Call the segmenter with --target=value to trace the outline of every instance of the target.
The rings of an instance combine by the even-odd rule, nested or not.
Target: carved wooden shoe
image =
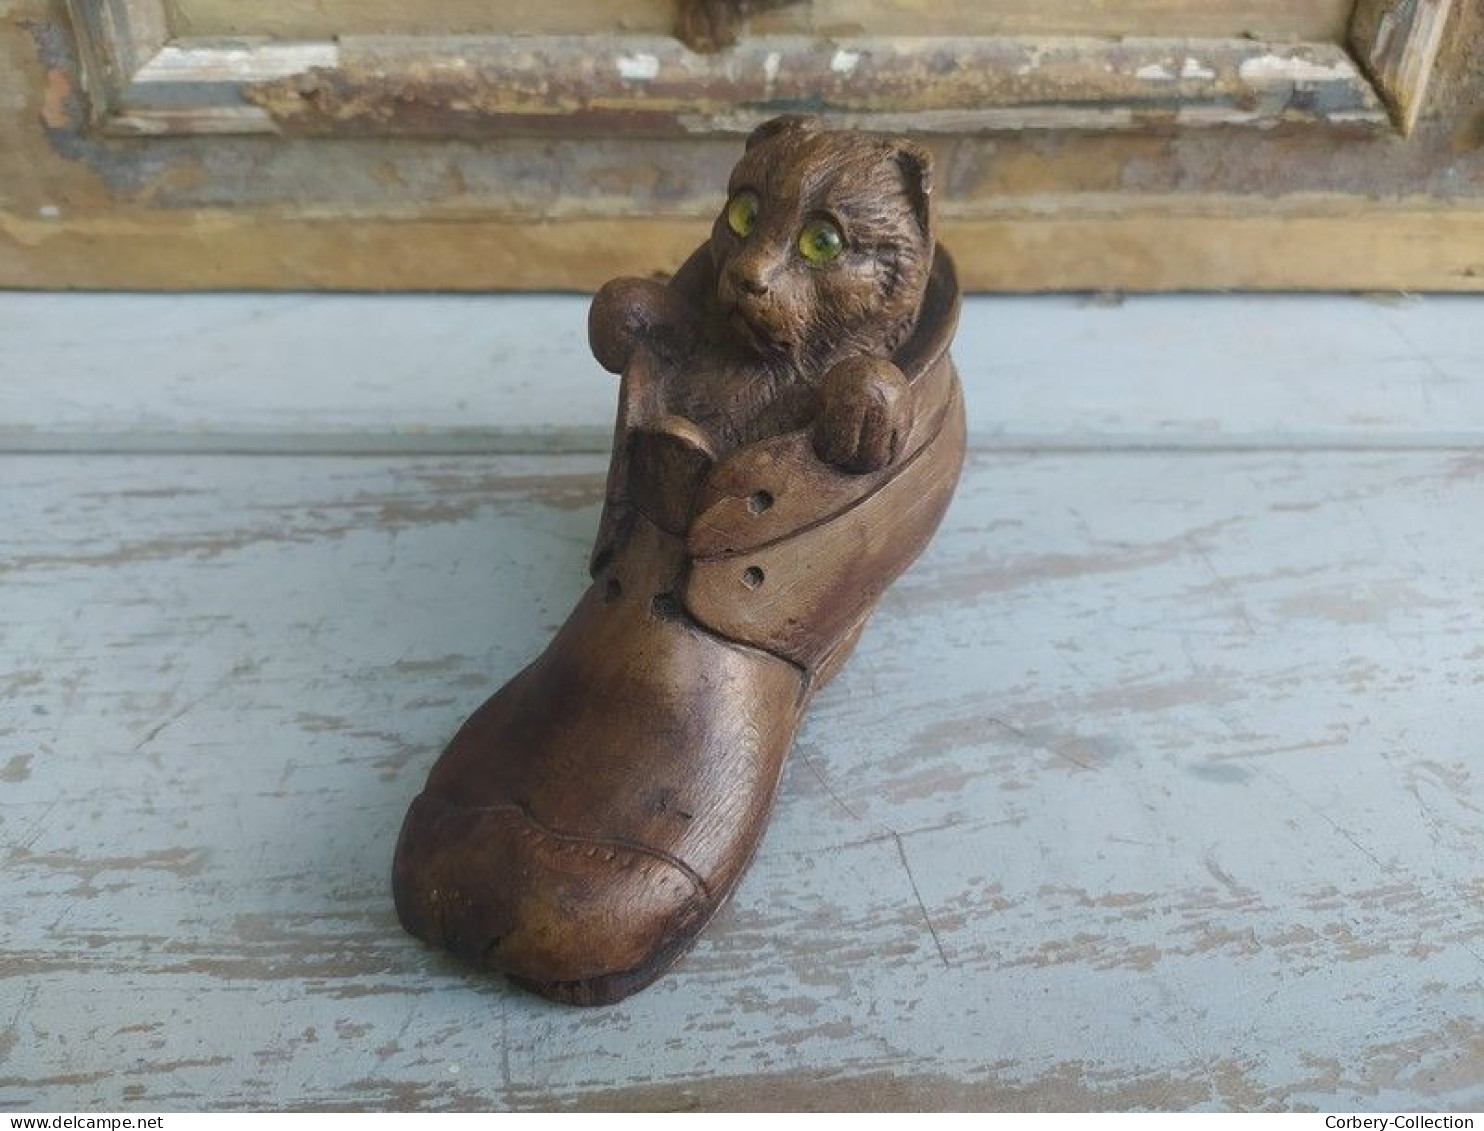
[[[803,426],[749,442],[727,443],[728,428],[709,428],[673,410],[697,404],[684,385],[709,364],[701,351],[727,345],[710,330],[724,265],[702,251],[665,287],[634,282],[605,290],[594,304],[594,352],[623,373],[613,464],[588,590],[544,654],[487,701],[460,729],[407,814],[394,861],[394,894],[401,921],[412,934],[557,1000],[588,1005],[615,1001],[655,980],[682,954],[733,890],[761,839],[793,738],[812,694],[843,664],[882,592],[925,548],[951,498],[964,454],[964,415],[958,380],[947,352],[958,314],[958,289],[949,257],[939,249],[924,273],[910,336],[875,361],[833,357]]]

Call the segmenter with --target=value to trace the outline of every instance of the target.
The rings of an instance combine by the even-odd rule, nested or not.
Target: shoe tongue
[[[666,416],[654,424],[634,431],[629,438],[627,488],[629,498],[637,509],[663,530],[676,535],[684,535],[692,520],[697,492],[716,462],[708,439],[697,425],[680,417]]]

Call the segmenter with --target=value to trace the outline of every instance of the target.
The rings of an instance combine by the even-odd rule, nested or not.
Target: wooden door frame
[[[0,138],[0,288],[461,290],[592,289],[611,277],[680,264],[704,237],[739,145],[736,133],[767,112],[812,106],[839,120],[920,133],[938,163],[943,235],[971,291],[1250,289],[1484,291],[1484,8],[1452,0],[1360,0],[1349,45],[1174,39],[964,37],[951,56],[937,56],[922,38],[835,39],[804,24],[758,21],[742,46],[711,57],[688,53],[667,36],[537,38],[394,36],[302,40],[178,38],[157,0],[12,0],[0,27]],[[569,64],[577,68],[544,95],[515,81]],[[884,77],[898,84],[878,103],[865,96]],[[1313,35],[1338,40],[1337,19]]]
[[[463,138],[630,133],[638,137],[742,133],[777,112],[809,106],[846,125],[959,135],[1028,129],[1128,129],[1162,125],[1269,127],[1278,124],[1409,132],[1415,124],[1455,0],[1358,0],[1347,45],[1223,39],[976,36],[950,38],[758,36],[721,55],[698,55],[673,38],[655,35],[547,36],[343,36],[318,42],[175,37],[164,0],[69,0],[95,127],[107,135],[142,136],[234,134]],[[881,90],[894,91],[891,106],[882,107]]]

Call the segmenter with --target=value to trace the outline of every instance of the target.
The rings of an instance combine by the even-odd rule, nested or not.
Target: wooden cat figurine
[[[401,922],[415,935],[556,1000],[587,1005],[616,1001],[655,980],[687,950],[737,885],[763,834],[793,738],[812,698],[844,665],[883,591],[925,548],[951,499],[965,451],[963,397],[949,351],[960,305],[952,259],[933,243],[929,155],[907,141],[827,131],[813,118],[771,121],[753,133],[709,239],[668,283],[619,279],[600,291],[590,313],[589,333],[597,360],[622,376],[613,455],[589,587],[547,649],[465,721],[409,810],[395,856],[393,886]]]
[[[610,371],[623,372],[636,340],[643,339],[671,352],[677,377],[664,391],[664,410],[699,425],[717,458],[744,445],[812,423],[814,446],[821,458],[851,473],[875,470],[891,462],[912,425],[912,404],[901,372],[889,359],[913,331],[932,270],[935,243],[931,217],[932,163],[927,152],[912,142],[858,133],[826,131],[816,118],[790,116],[770,121],[755,131],[730,179],[728,200],[712,227],[708,262],[687,266],[710,274],[699,286],[666,286],[649,280],[617,279],[601,289],[591,309],[590,336],[595,355]],[[678,292],[700,296],[697,305],[688,305]]]

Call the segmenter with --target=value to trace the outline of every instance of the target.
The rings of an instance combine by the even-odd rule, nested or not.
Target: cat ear
[[[749,151],[762,142],[787,133],[797,133],[803,136],[816,134],[824,130],[823,120],[813,115],[791,114],[776,117],[758,126],[748,138],[745,149]]]
[[[934,188],[934,163],[931,153],[922,146],[908,140],[896,140],[891,143],[893,157],[899,167],[906,192],[920,227],[926,237],[931,240],[933,235],[930,198]]]

